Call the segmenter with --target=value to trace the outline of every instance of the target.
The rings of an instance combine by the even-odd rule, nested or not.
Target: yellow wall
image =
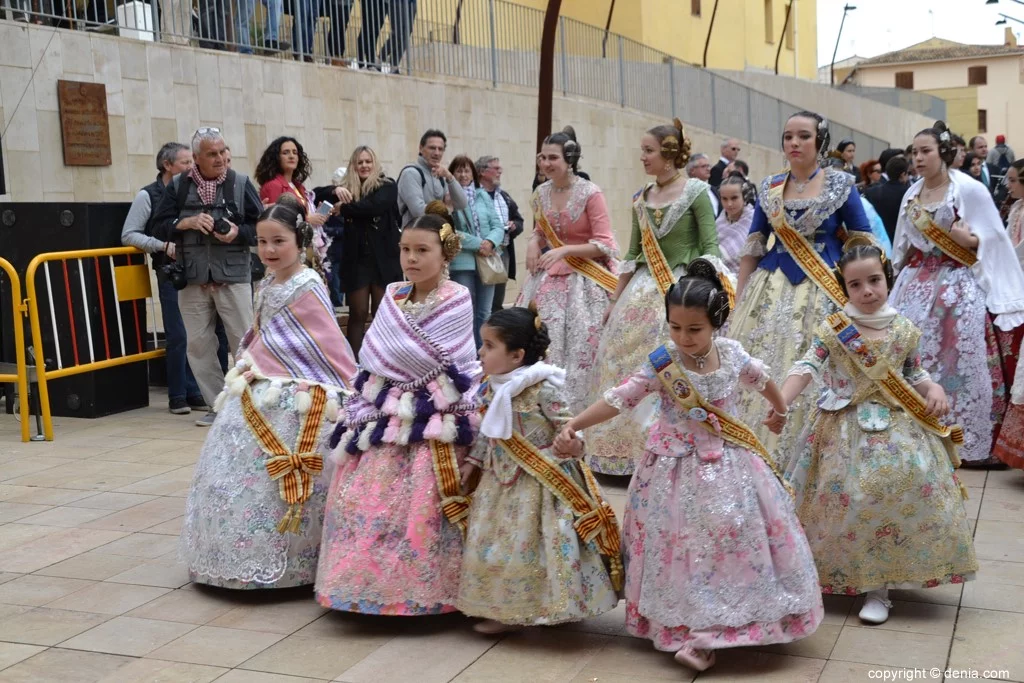
[[[922,91],[936,96],[946,101],[947,107],[946,122],[949,128],[954,131],[966,140],[978,133],[977,125],[978,95],[978,90],[977,86],[954,88],[938,88]]]
[[[684,61],[701,65],[710,19],[716,0],[701,0],[701,16],[692,16],[690,0],[616,0],[610,30],[659,51],[670,54]],[[776,52],[782,32],[788,0],[771,0],[773,36],[770,43],[765,40],[765,0],[720,0],[708,53],[708,67],[733,70],[749,68],[774,70]],[[794,38],[792,50],[784,44],[779,61],[779,73],[813,80],[817,75],[816,52],[816,3],[812,0],[792,0],[794,4],[791,17]],[[601,29],[606,25],[611,0],[563,0],[560,14]],[[543,10],[548,0],[513,0],[517,4]],[[446,0],[427,0],[427,3],[442,3]],[[464,7],[473,1],[465,0]]]
[[[971,86],[977,92],[973,115],[963,114],[965,123],[962,129],[950,124],[951,129],[967,137],[977,133],[977,109],[986,109],[988,123],[986,135],[991,146],[996,134],[1004,134],[1010,142],[1024,139],[1024,86],[1024,57],[1009,55],[997,57],[873,66],[866,68],[859,65],[855,79],[858,84],[877,87],[894,87],[896,71],[914,71],[914,89],[932,92],[945,89],[954,91],[954,101],[950,106],[967,107],[961,92],[967,90],[968,67],[987,65],[987,85]]]

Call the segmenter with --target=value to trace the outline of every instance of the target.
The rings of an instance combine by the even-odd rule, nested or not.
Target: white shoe
[[[892,604],[888,597],[888,593],[887,589],[882,589],[868,592],[865,597],[865,603],[859,613],[859,617],[863,622],[871,624],[881,624],[887,621]]]

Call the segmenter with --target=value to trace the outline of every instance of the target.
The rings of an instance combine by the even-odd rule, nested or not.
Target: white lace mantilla
[[[708,192],[710,187],[708,183],[696,178],[689,178],[679,197],[669,205],[660,225],[651,224],[657,237],[660,239],[666,236],[676,225],[695,200],[703,193]],[[644,189],[637,201],[639,205],[645,209],[655,210],[663,207],[652,207],[647,203],[646,196],[655,183],[649,183]]]
[[[592,195],[600,191],[599,187],[592,182],[577,176],[567,193],[568,197],[565,209],[573,223],[577,222],[585,210],[587,202]],[[543,213],[548,216],[557,216],[561,213],[554,208],[552,201],[553,187],[552,181],[547,181],[536,189]],[[555,223],[561,221],[554,221],[552,227],[559,228]]]
[[[818,196],[804,199],[789,199],[784,201],[784,208],[790,225],[807,238],[812,238],[817,229],[846,202],[854,185],[853,177],[845,172],[831,168],[823,169],[824,179],[822,191]],[[762,180],[759,197],[762,207],[769,207],[769,189],[773,175]]]
[[[323,284],[320,275],[310,268],[303,268],[286,281],[281,283],[276,282],[272,273],[262,280],[256,296],[254,307],[256,319],[270,320],[279,312],[295,301],[299,295],[314,288],[317,283]]]

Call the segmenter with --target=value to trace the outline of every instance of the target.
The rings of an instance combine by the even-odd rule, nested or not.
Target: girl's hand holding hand
[[[568,247],[564,246],[552,249],[540,256],[539,263],[540,267],[546,270],[565,258],[568,254]]]
[[[583,442],[576,437],[574,432],[573,437],[569,443],[560,445],[557,438],[554,448],[555,456],[564,459],[579,458],[583,453]]]
[[[774,408],[771,408],[767,417],[762,424],[768,427],[769,431],[777,435],[781,433],[787,421],[787,415],[776,412]]]
[[[531,239],[528,244],[528,248],[526,262],[527,269],[533,275],[538,269],[541,253],[539,244],[534,240]]]
[[[950,230],[950,237],[961,246],[968,249],[973,249],[978,246],[979,240],[971,231],[965,222],[961,219],[956,221],[952,226]]]
[[[474,477],[480,468],[475,463],[465,462],[460,467],[460,481],[463,492],[468,494],[470,492],[468,488]]]
[[[567,425],[556,437],[553,445],[555,452],[558,453],[569,451],[573,447],[572,442],[577,441],[575,430],[569,425]]]

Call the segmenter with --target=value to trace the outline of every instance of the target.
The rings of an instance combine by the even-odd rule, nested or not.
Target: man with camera
[[[175,268],[167,275],[178,291],[178,303],[187,334],[187,358],[206,403],[212,406],[223,385],[224,373],[217,359],[216,322],[218,315],[223,322],[231,351],[237,350],[241,339],[253,322],[250,247],[256,244],[255,225],[262,208],[258,192],[248,177],[227,168],[225,140],[217,128],[199,128],[192,139],[193,167],[173,178],[166,188],[154,216],[154,237],[173,243],[176,254]],[[212,411],[195,423],[200,426],[211,425],[216,414]]]

